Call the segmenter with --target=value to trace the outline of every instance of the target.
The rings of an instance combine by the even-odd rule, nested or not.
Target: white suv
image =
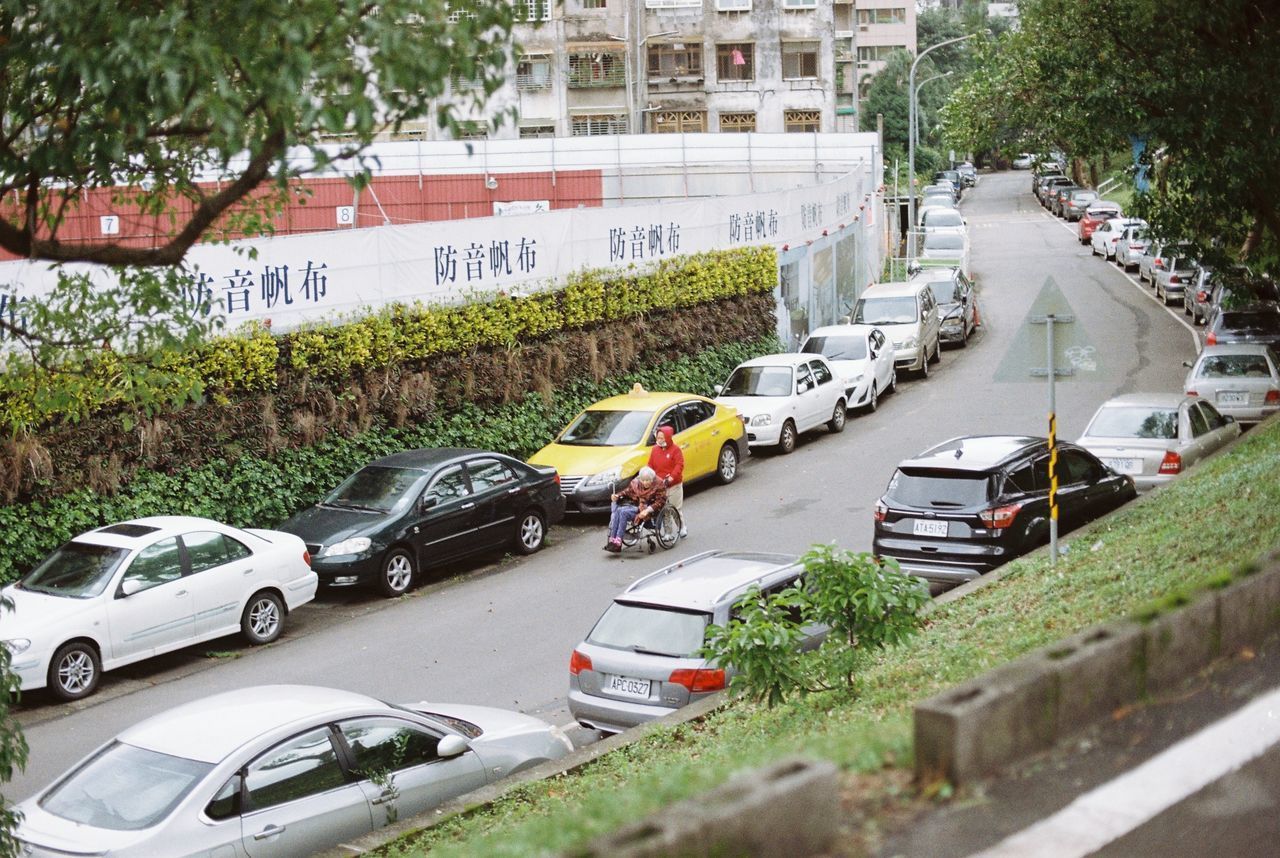
[[[876,284],[866,289],[859,298],[854,309],[853,323],[879,326],[892,340],[896,368],[920,372],[927,378],[929,363],[936,363],[940,358],[940,318],[935,298],[927,283],[917,282]]]

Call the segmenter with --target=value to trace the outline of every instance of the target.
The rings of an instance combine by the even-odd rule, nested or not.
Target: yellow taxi
[[[561,488],[570,510],[589,513],[608,511],[614,484],[631,478],[646,464],[657,427],[668,424],[675,429],[674,439],[683,451],[685,462],[683,477],[685,484],[713,475],[724,485],[734,481],[741,461],[748,453],[746,431],[737,409],[701,396],[686,393],[646,391],[638,382],[629,393],[600,400],[576,416],[554,441],[528,459],[530,464],[556,467],[560,475]]]

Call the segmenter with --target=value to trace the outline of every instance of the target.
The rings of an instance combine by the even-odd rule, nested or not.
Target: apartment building
[[[507,138],[686,132],[843,132],[857,130],[856,102],[859,85],[882,66],[884,57],[895,47],[915,50],[915,10],[913,0],[560,0],[515,0],[521,22],[517,27],[518,57],[507,82],[490,100],[486,116],[472,115],[464,125],[461,136]],[[513,108],[518,118],[494,129],[490,119]],[[424,123],[416,133],[434,139],[444,135]],[[466,88],[470,82],[456,80],[452,86]]]

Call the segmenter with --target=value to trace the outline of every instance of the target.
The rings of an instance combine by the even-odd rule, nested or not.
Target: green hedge
[[[595,383],[579,378],[557,389],[552,404],[534,393],[513,404],[488,408],[465,405],[411,428],[375,430],[349,438],[330,438],[310,447],[287,450],[269,458],[246,456],[233,461],[220,460],[173,474],[141,470],[120,493],[107,497],[85,489],[42,502],[0,507],[0,529],[7,535],[0,549],[0,583],[16,579],[71,536],[105,524],[148,515],[173,514],[204,516],[241,526],[274,527],[296,511],[313,503],[346,475],[374,458],[413,448],[460,446],[504,451],[523,459],[547,443],[578,410],[599,399],[626,391],[636,380],[653,390],[679,390],[707,393],[742,360],[780,350],[781,344],[772,337],[751,342],[718,347],[661,366]]]

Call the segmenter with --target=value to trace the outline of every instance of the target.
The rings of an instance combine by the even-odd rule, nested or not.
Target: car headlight
[[[895,348],[916,348],[920,342],[916,336],[911,336],[901,340],[895,340],[894,343]]]
[[[31,647],[31,640],[23,638],[16,639],[11,639],[0,642],[8,649],[11,655],[17,655],[22,653]]]
[[[767,426],[771,424],[771,414],[757,414],[751,418],[750,425],[758,427],[763,426]]]
[[[603,484],[611,484],[620,479],[621,473],[621,466],[617,466],[593,475],[583,482],[583,486],[595,486]]]
[[[948,315],[941,323],[942,327],[958,327],[961,322],[961,318],[957,315]]]
[[[317,557],[325,557],[360,554],[368,550],[372,543],[369,537],[353,537],[323,548],[319,553]]]

